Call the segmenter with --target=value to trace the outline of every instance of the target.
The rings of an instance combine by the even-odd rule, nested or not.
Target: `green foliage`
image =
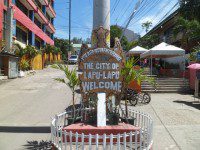
[[[21,58],[27,53],[26,49],[22,48],[20,44],[16,43],[13,45],[16,47],[15,51],[15,55]]]
[[[129,43],[126,37],[124,35],[121,40],[121,45],[123,48],[123,50],[128,51],[129,49],[128,50]]]
[[[110,47],[114,47],[115,43],[115,39],[116,37],[120,38],[122,34],[122,29],[120,28],[116,25],[112,25],[110,28]]]
[[[200,52],[200,43],[198,46],[194,47],[193,51],[190,53],[190,57],[189,57],[191,61],[197,61],[197,53]]]
[[[68,60],[67,59],[69,48],[69,41],[64,39],[55,38],[54,43],[55,43],[55,47],[59,48],[61,50],[62,54],[60,55],[62,55],[62,59],[64,60]],[[72,50],[72,46],[70,46],[71,48]]]
[[[72,40],[73,43],[76,44],[82,44],[83,43],[83,39],[82,38],[74,37]]]
[[[76,71],[76,68],[75,68],[71,70],[70,70],[68,66],[60,64],[55,64],[51,66],[53,67],[52,68],[58,69],[64,72],[65,74],[66,79],[60,78],[56,78],[55,80],[57,81],[65,84],[71,89],[73,98],[72,97],[73,101],[73,114],[75,118],[75,91],[80,82]],[[65,80],[67,79],[68,81]]]
[[[137,46],[138,45],[138,41],[133,41],[129,43],[128,46],[128,50],[129,50]]]
[[[111,35],[110,40],[110,46],[111,48],[115,46],[115,39],[116,37],[120,38],[122,35],[122,31],[123,33],[122,28],[118,27],[120,26],[114,25],[110,27],[110,37]],[[123,48],[123,50],[127,51],[128,49],[128,47],[129,43],[126,37],[124,35],[121,40],[121,44]]]
[[[28,61],[24,59],[23,58],[20,62],[20,70],[25,71],[29,70],[30,68],[30,66],[29,61]]]
[[[143,23],[142,24],[142,28],[145,29],[146,33],[148,32],[150,27],[152,26],[152,22],[148,21]]]
[[[42,48],[43,53],[44,53],[51,54],[49,53],[56,54],[61,53],[61,52],[60,48],[57,47],[52,45],[47,44],[46,46]]]
[[[30,45],[27,45],[25,49],[26,54],[28,55],[30,59],[34,58],[39,52],[38,53],[38,49],[37,51],[36,48]]]
[[[5,41],[4,40],[0,40],[0,53],[5,47]]]
[[[53,52],[53,54],[57,54],[62,52],[61,51],[60,48],[54,47]]]
[[[70,70],[68,66],[60,64],[56,64],[52,65],[52,68],[58,69],[64,72],[65,74],[66,80],[67,78],[68,80],[66,83],[65,79],[59,78],[54,79],[58,81],[64,83],[73,91],[71,92],[75,92],[76,89],[79,84],[79,80],[76,70],[76,68],[75,68],[71,70]]]
[[[177,37],[178,33],[182,33],[182,38],[181,42],[183,46],[183,44],[187,44],[190,42],[188,41],[195,40],[200,40],[200,25],[199,21],[195,20],[190,20],[192,21],[182,18],[184,17],[179,17],[176,22],[176,25],[173,30],[174,37]]]
[[[181,0],[180,11],[182,16],[186,19],[192,20],[195,19],[199,21],[200,21],[200,10],[199,12],[200,8],[200,1],[198,0]]]
[[[129,85],[131,81],[135,80],[140,83],[142,81],[147,81],[155,86],[155,80],[152,78],[145,75],[143,75],[144,71],[143,69],[139,69],[137,70],[132,67],[137,63],[137,60],[135,60],[132,58],[130,59],[129,59],[125,62],[124,66],[121,70],[120,75],[123,76],[123,93],[125,93],[125,103],[126,117],[128,116],[128,112],[127,99],[127,91],[128,85]]]
[[[54,46],[47,44],[46,45],[43,49],[43,53],[44,52],[48,54],[53,53],[54,50]]]
[[[158,45],[160,41],[159,36],[158,34],[152,34],[150,35],[146,35],[139,39],[138,44],[139,45],[142,47],[147,48],[145,49],[149,49],[157,45],[157,43]]]
[[[154,86],[155,82],[154,78],[149,77],[143,74],[144,73],[144,69],[139,69],[137,70],[132,67],[137,63],[138,60],[136,60],[132,58],[130,59],[129,59],[125,62],[124,66],[121,71],[121,76],[125,77],[124,78],[123,83],[124,81],[124,87],[126,90],[131,81],[136,80],[137,80],[138,84],[139,83],[142,81],[147,81],[152,84],[153,84]]]

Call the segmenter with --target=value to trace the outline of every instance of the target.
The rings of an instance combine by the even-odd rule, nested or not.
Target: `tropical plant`
[[[111,35],[110,40],[110,47],[114,47],[115,45],[115,39],[116,37],[120,38],[122,35],[123,29],[116,25],[114,25],[109,28],[111,28],[110,31],[110,37]],[[128,50],[128,43],[129,45],[127,38],[124,36],[123,36],[120,42],[121,42],[121,44],[123,48],[123,50]]]
[[[200,21],[200,10],[199,12],[200,8],[200,4],[199,0],[180,0],[180,11],[182,16],[186,19],[192,20],[193,19],[198,19],[196,20]]]
[[[76,68],[75,68],[71,70],[70,70],[68,66],[60,64],[55,64],[51,66],[53,67],[52,68],[58,69],[64,72],[65,74],[66,79],[62,78],[56,78],[55,80],[57,81],[65,84],[71,89],[72,93],[73,106],[74,110],[73,108],[73,114],[75,118],[75,91],[77,88],[79,84],[79,80],[76,70]],[[67,79],[68,81],[65,80]]]
[[[200,23],[196,20],[190,20],[192,21],[182,18],[184,17],[179,17],[181,18],[178,18],[176,22],[177,22],[176,25],[173,30],[174,37],[178,37],[177,36],[180,32],[182,35],[181,39],[181,43],[182,47],[187,46],[189,43],[189,41],[194,40],[200,40]],[[186,48],[187,50],[187,47]]]
[[[27,52],[26,49],[23,48],[20,44],[16,43],[14,44],[15,48],[15,55],[21,58],[25,55],[26,55]]]
[[[129,85],[132,82],[130,81],[136,80],[140,85],[141,81],[148,81],[150,84],[155,85],[155,81],[154,78],[146,76],[145,74],[144,76],[144,69],[139,69],[137,70],[132,67],[137,63],[138,60],[136,60],[132,58],[128,59],[125,63],[124,66],[121,70],[121,76],[123,76],[123,92],[125,95],[125,101],[126,113],[126,117],[128,116],[128,112],[127,99],[127,89]]]
[[[5,41],[4,40],[0,40],[0,53],[5,47]]]
[[[47,44],[44,48],[44,52],[48,54],[53,53],[54,49],[55,48],[51,45]]]
[[[159,45],[160,39],[158,34],[152,34],[150,35],[146,35],[140,38],[138,42],[138,46],[139,45],[147,49],[149,49],[157,45],[158,43]]]
[[[23,58],[20,62],[20,70],[25,71],[29,70],[30,66],[29,61],[28,61],[24,59]]]
[[[30,45],[27,45],[25,49],[26,53],[30,59],[32,59],[39,53],[37,49],[36,51],[36,48]]]
[[[60,49],[54,46],[53,48],[53,52],[51,53],[56,54],[57,54],[61,52]]]
[[[197,53],[199,53],[200,51],[200,43],[198,46],[194,47],[192,52],[190,53],[190,57],[189,57],[191,61],[198,61],[197,58]]]
[[[147,33],[152,25],[152,22],[148,21],[143,23],[142,24],[142,28],[145,29],[146,33]]]
[[[55,38],[54,41],[56,47],[60,49],[62,53],[61,52],[62,58],[63,60],[67,60],[68,56],[69,47],[71,48],[69,49],[72,49],[72,45],[69,46],[69,45],[69,41],[64,39]]]
[[[133,41],[129,43],[128,46],[128,50],[129,50],[137,46],[138,46],[138,41]]]

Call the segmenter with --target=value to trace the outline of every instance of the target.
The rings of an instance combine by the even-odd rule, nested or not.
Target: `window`
[[[40,8],[41,11],[42,9],[42,4],[38,1],[40,0],[35,0],[36,5]]]
[[[28,15],[28,9],[18,0],[16,0],[16,5],[27,17]]]
[[[46,15],[47,19],[51,22],[51,18],[48,14],[47,12]]]
[[[42,26],[42,25],[40,21],[35,17],[34,20],[34,22],[41,30]]]
[[[46,34],[50,37],[51,37],[51,33],[48,31],[46,31]]]
[[[25,44],[27,44],[27,33],[18,27],[16,27],[16,36],[17,40]]]
[[[8,7],[9,1],[10,0],[4,0],[4,5]]]
[[[3,16],[3,38],[5,41],[6,31],[6,23],[7,13],[4,9]]]
[[[37,39],[35,39],[35,45],[36,49],[40,50],[41,46],[41,42]]]

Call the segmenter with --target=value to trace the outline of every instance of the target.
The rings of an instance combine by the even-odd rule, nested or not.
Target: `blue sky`
[[[137,33],[144,35],[145,31],[141,26],[142,22],[151,21],[154,27],[162,19],[167,16],[178,8],[178,0],[143,0],[143,2],[140,6],[135,15],[128,28],[128,29],[132,30]],[[93,0],[72,0],[72,37],[77,37],[85,39],[90,38],[92,29],[92,24],[93,4]],[[116,24],[121,26],[125,26],[130,15],[134,8],[136,3],[139,0],[111,0],[111,25]],[[55,20],[55,24],[56,32],[55,36],[61,38],[68,38],[68,21],[69,17],[68,16],[69,0],[55,0],[55,9],[57,16]]]

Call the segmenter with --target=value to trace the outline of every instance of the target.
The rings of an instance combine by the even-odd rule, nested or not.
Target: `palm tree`
[[[143,23],[142,24],[142,28],[145,29],[146,33],[148,32],[150,27],[152,26],[152,22],[148,21]]]
[[[66,79],[62,78],[56,78],[55,80],[62,83],[66,84],[71,90],[72,92],[73,108],[73,116],[75,119],[75,91],[79,84],[80,83],[79,80],[76,70],[76,68],[75,68],[71,70],[70,70],[68,66],[60,64],[56,64],[52,65],[52,68],[58,69],[64,72],[65,74]],[[68,81],[65,80],[67,79]]]
[[[182,34],[181,41],[181,45],[183,48],[186,44],[186,50],[188,47],[189,41],[194,40],[199,40],[200,38],[200,23],[196,20],[190,20],[192,21],[182,18],[184,17],[181,17],[177,19],[177,23],[173,30],[174,37],[178,37],[176,36],[180,33]]]

